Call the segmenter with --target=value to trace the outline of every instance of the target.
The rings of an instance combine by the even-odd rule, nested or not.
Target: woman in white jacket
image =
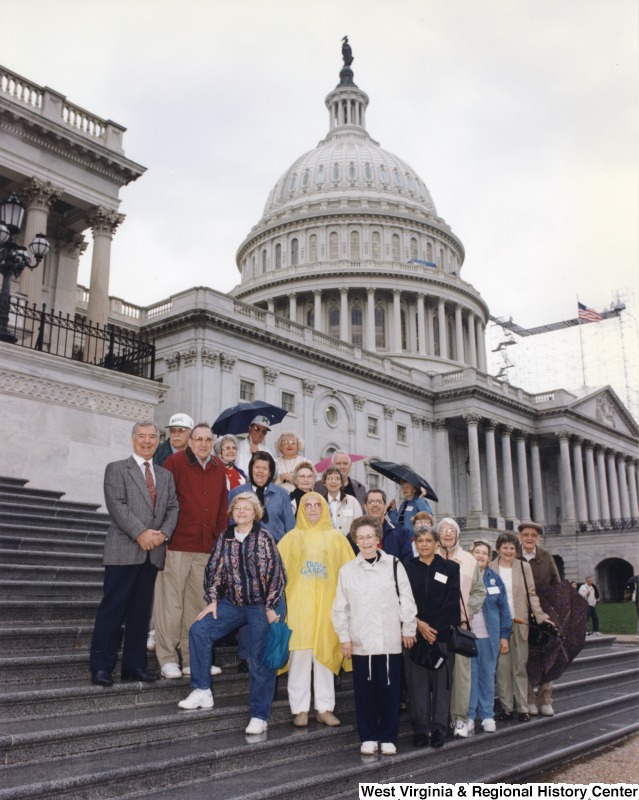
[[[332,608],[332,622],[339,639],[344,657],[352,659],[356,717],[361,740],[360,752],[365,755],[375,754],[380,741],[382,755],[395,755],[399,723],[402,646],[409,648],[415,643],[417,610],[406,573],[400,561],[377,548],[383,534],[379,520],[363,515],[353,521],[350,534],[360,549],[356,559],[344,565],[340,570],[336,594]]]
[[[327,491],[327,500],[333,526],[347,537],[354,519],[362,515],[363,511],[358,500],[354,497],[345,493],[342,476],[338,468],[333,466],[326,469],[323,474],[322,481]]]

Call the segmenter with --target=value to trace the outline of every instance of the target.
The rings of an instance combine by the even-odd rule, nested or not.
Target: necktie
[[[156,488],[150,466],[148,462],[144,462],[145,472],[145,479],[153,507],[155,510],[155,506],[157,494]]]

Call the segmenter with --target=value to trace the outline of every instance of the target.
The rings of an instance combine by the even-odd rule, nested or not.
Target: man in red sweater
[[[220,460],[211,456],[213,441],[212,431],[207,423],[200,423],[192,429],[186,449],[169,457],[162,466],[173,474],[179,505],[178,521],[170,546],[167,550],[165,568],[156,584],[154,602],[156,630],[156,652],[163,678],[171,679],[190,674],[189,629],[203,605],[203,585],[204,571],[215,542],[227,525],[227,491],[224,466]],[[182,667],[179,662],[178,647],[181,653]]]

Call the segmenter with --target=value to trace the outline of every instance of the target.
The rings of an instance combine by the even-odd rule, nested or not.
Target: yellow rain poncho
[[[331,612],[340,568],[355,557],[352,549],[345,536],[339,531],[333,528],[328,505],[320,494],[312,492],[304,495],[303,501],[312,498],[321,501],[322,511],[320,520],[314,525],[309,522],[302,503],[297,515],[297,526],[280,540],[278,548],[287,573],[286,595],[288,624],[292,632],[289,648],[293,650],[311,649],[319,662],[337,675],[343,660],[339,640],[331,623]]]

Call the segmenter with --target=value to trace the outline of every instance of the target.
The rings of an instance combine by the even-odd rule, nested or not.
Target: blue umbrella
[[[392,462],[378,461],[370,461],[369,466],[373,469],[396,483],[400,483],[404,481],[414,486],[419,490],[423,487],[426,493],[426,497],[436,502],[438,501],[438,497],[428,482],[409,467]]]
[[[271,425],[281,422],[288,412],[284,409],[267,402],[255,401],[239,403],[222,411],[213,424],[212,429],[216,435],[235,434],[240,434],[248,432],[249,427],[255,416],[262,416],[268,419]]]

